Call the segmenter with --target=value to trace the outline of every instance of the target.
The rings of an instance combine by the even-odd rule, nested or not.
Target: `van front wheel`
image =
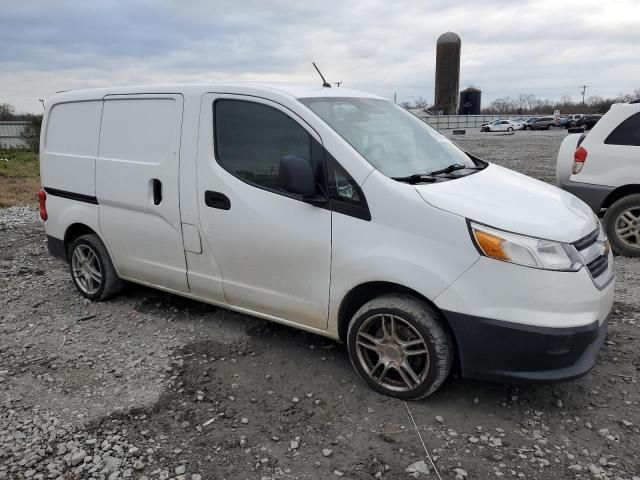
[[[83,296],[92,300],[101,301],[107,300],[120,292],[123,286],[123,282],[117,275],[105,246],[98,236],[94,234],[87,234],[79,237],[69,246],[68,255],[71,276],[75,286]]]
[[[420,399],[428,396],[437,390],[448,376],[453,362],[453,342],[442,321],[440,314],[428,304],[409,295],[397,294],[389,294],[373,299],[361,307],[354,315],[348,330],[347,340],[350,359],[356,370],[365,382],[375,390],[386,395],[408,400]]]

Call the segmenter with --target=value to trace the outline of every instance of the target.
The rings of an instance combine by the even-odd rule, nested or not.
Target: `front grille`
[[[587,266],[593,278],[595,278],[603,274],[607,270],[608,266],[608,255],[603,255],[590,262]]]
[[[606,237],[601,236],[601,228],[598,228],[588,235],[573,243],[573,245],[578,252],[590,273],[595,285],[599,288],[603,288],[609,282],[612,277],[612,273],[605,275],[609,270],[609,250],[606,246]]]
[[[596,242],[599,234],[599,230],[598,229],[577,241],[573,243],[573,244],[578,251],[584,250]]]

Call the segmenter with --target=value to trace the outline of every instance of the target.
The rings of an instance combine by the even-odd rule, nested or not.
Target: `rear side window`
[[[125,99],[106,99],[104,105],[100,141],[100,158],[132,161],[150,164],[158,164],[178,153],[176,149],[177,141],[180,131],[180,123],[179,106],[173,98],[146,98],[137,99],[127,98]]]
[[[233,174],[248,182],[274,190],[280,190],[279,171],[280,158],[289,155],[298,155],[311,161],[312,140],[308,132],[291,118],[279,110],[263,104],[241,100],[218,100],[214,103],[215,133],[215,149],[217,158],[220,164]]]
[[[92,157],[97,156],[101,108],[102,101],[86,101],[82,102],[61,103],[54,105],[51,110],[48,118],[45,149],[48,153]]]
[[[604,143],[614,145],[640,146],[640,113],[636,113],[625,120],[612,131],[606,139]]]

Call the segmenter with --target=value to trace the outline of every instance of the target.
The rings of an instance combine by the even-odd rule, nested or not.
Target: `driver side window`
[[[275,108],[259,103],[242,100],[224,100],[214,102],[215,144],[216,156],[220,164],[231,173],[247,182],[276,191],[280,191],[279,168],[282,157],[289,155],[299,156],[311,161],[312,139],[308,132],[290,117]]]

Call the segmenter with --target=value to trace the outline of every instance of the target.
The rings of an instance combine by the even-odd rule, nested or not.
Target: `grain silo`
[[[473,87],[469,87],[461,92],[460,93],[460,98],[458,114],[461,115],[479,115],[481,108],[481,90]]]
[[[458,99],[460,66],[461,44],[460,38],[456,33],[448,32],[441,35],[437,40],[436,61],[435,96],[435,104],[434,109],[440,110],[444,114],[456,114]]]

